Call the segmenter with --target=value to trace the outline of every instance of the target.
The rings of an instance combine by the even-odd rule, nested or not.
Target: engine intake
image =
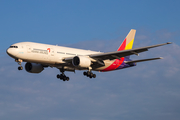
[[[72,61],[72,64],[76,67],[81,67],[86,68],[90,67],[91,63],[91,60],[88,58],[84,56],[75,56]]]
[[[25,68],[27,72],[32,73],[39,73],[43,71],[44,69],[44,68],[41,64],[31,63],[27,62],[25,65]]]

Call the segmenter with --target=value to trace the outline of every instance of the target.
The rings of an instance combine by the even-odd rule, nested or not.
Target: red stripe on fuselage
[[[121,60],[117,59],[108,67],[102,70],[103,71],[110,71],[114,70],[120,66],[123,62],[124,60],[124,56],[123,58],[119,59]]]

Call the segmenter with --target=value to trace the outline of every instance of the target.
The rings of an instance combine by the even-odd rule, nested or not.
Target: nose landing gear
[[[18,70],[23,70],[23,68],[21,64],[23,61],[21,59],[17,59],[14,61],[18,62],[18,63],[20,66],[19,65]]]

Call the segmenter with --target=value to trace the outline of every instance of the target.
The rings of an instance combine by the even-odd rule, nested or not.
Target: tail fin
[[[120,46],[117,51],[125,50],[132,49],[135,36],[136,30],[135,29],[131,29],[129,33],[128,34],[125,39]]]

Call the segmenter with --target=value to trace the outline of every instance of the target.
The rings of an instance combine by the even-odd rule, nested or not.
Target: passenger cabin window
[[[18,48],[18,46],[10,46],[10,48]]]

